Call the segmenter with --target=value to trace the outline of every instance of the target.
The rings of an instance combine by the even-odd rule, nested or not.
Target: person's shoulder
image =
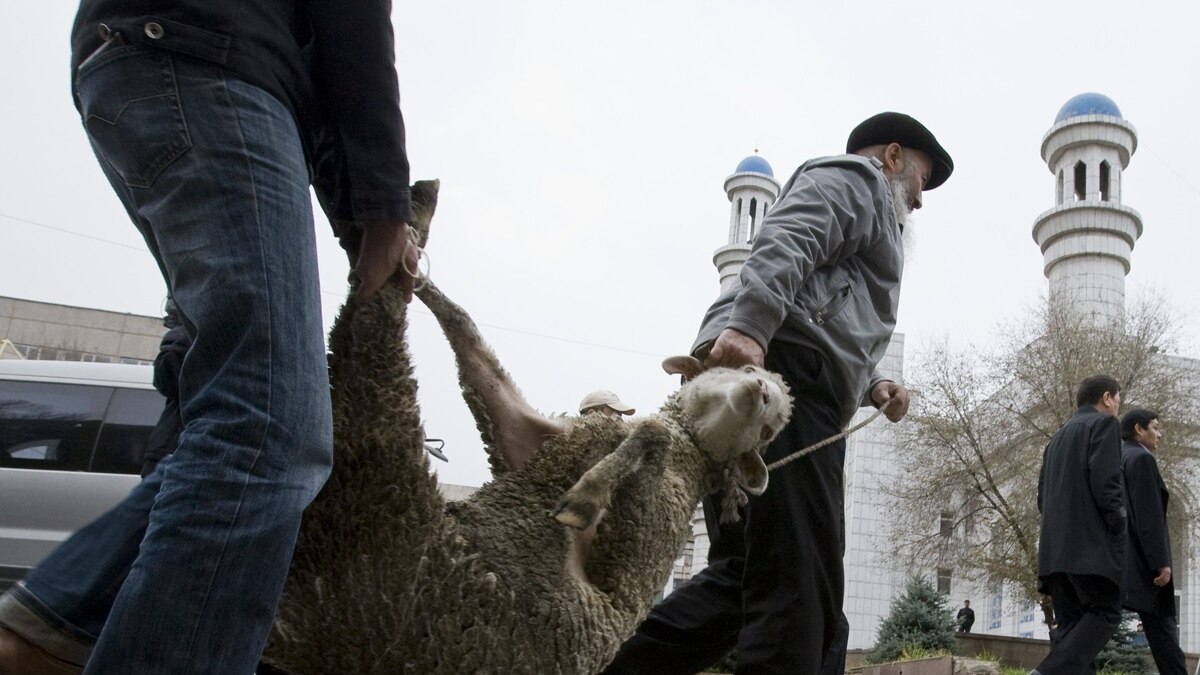
[[[1122,460],[1124,464],[1134,466],[1156,466],[1156,462],[1152,453],[1139,443],[1135,441],[1125,440],[1122,445]]]
[[[843,154],[814,158],[807,161],[799,167],[798,172],[830,177],[839,176],[844,179],[847,174],[866,176],[883,180],[882,164],[878,159],[855,154]]]
[[[1139,443],[1133,440],[1123,439],[1122,444],[1122,452],[1134,455],[1149,454],[1147,450]]]
[[[867,193],[883,193],[889,190],[887,180],[882,170],[882,165],[877,159],[851,154],[844,154],[810,159],[798,168],[793,180],[809,181],[830,194],[842,194],[847,192],[863,196]]]

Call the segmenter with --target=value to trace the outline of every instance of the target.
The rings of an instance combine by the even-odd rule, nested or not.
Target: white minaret
[[[728,244],[716,250],[713,261],[719,272],[721,291],[727,290],[737,276],[742,265],[749,255],[752,241],[757,234],[768,209],[779,195],[781,185],[774,179],[772,169],[768,162],[759,155],[755,154],[744,158],[723,184],[731,205]]]
[[[1049,279],[1051,306],[1074,305],[1098,324],[1122,320],[1124,308],[1124,277],[1129,273],[1131,252],[1142,231],[1142,219],[1136,211],[1121,204],[1121,178],[1137,145],[1136,130],[1124,119],[1115,103],[1101,94],[1085,93],[1074,97],[1063,106],[1042,142],[1041,155],[1056,179],[1055,207],[1037,216],[1032,234],[1044,255],[1044,274]]]

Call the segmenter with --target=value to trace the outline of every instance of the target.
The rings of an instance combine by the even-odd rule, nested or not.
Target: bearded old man
[[[887,111],[865,120],[851,132],[844,155],[809,160],[795,171],[768,215],[735,284],[715,301],[705,317],[692,352],[709,367],[759,365],[782,374],[796,400],[791,422],[767,448],[767,463],[842,431],[860,406],[888,404],[886,417],[897,422],[907,413],[909,394],[903,386],[880,376],[875,369],[885,352],[895,326],[904,256],[903,230],[910,211],[922,207],[922,192],[940,186],[953,171],[952,159],[926,127],[907,115]],[[840,671],[846,636],[842,626],[844,522],[843,467],[846,444],[841,440],[771,472],[769,490],[745,504],[741,525],[718,524],[722,495],[707,497],[704,506],[712,547],[707,568],[660,603],[620,651],[606,673],[694,673],[737,646],[738,673],[811,673]]]

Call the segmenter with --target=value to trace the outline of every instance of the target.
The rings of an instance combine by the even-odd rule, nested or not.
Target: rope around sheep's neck
[[[795,452],[766,466],[768,471],[772,471],[812,452],[844,438],[869,424],[885,411],[895,399],[893,398],[884,403],[874,414],[861,422],[837,434]]]

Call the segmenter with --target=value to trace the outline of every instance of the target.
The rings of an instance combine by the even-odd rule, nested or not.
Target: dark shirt
[[[964,628],[970,628],[973,624],[975,620],[975,615],[973,609],[964,607],[965,608],[960,608],[957,614],[957,619],[960,627]]]
[[[257,0],[253,3],[230,0],[83,0],[72,31],[72,71],[103,43],[101,23],[128,42],[145,48],[159,49],[217,64],[233,75],[274,95],[291,110],[299,125],[313,173],[312,183],[322,206],[340,236],[349,224],[410,220],[409,172],[395,66],[390,0]]]

